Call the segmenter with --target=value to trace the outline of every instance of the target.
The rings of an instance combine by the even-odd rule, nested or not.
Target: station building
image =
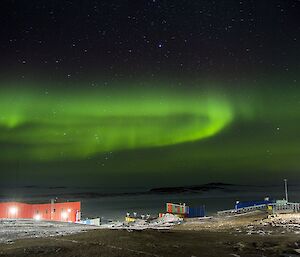
[[[0,203],[0,219],[26,219],[43,220],[50,221],[73,222],[79,222],[81,218],[81,202],[60,202],[58,203],[53,201],[50,203],[36,204],[32,204],[17,202],[6,202]]]

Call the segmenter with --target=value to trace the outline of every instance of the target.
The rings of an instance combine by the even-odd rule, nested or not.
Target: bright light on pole
[[[62,212],[61,215],[62,220],[67,220],[68,218],[68,213],[66,212]]]
[[[37,214],[34,216],[34,220],[38,221],[41,220],[41,215]]]
[[[11,215],[15,215],[19,212],[18,211],[17,207],[13,207],[15,206],[9,208],[9,214]]]

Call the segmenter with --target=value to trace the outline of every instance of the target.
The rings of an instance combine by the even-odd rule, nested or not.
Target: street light
[[[37,214],[34,216],[34,220],[38,221],[41,220],[41,215]]]
[[[61,215],[62,220],[67,220],[68,218],[68,213],[66,212],[62,212]]]
[[[11,215],[15,215],[19,212],[18,211],[17,207],[13,206],[9,208],[9,214]]]

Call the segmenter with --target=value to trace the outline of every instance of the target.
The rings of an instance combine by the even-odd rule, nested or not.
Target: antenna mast
[[[287,179],[284,179],[285,189],[285,199],[288,203],[288,190]]]

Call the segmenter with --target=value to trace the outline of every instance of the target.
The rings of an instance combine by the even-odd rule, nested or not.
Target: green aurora
[[[0,134],[0,142],[11,144],[0,158],[15,160],[21,158],[36,160],[66,159],[83,158],[104,152],[131,149],[155,147],[173,145],[191,141],[195,141],[215,135],[231,123],[235,114],[232,106],[226,98],[214,93],[175,94],[170,91],[157,90],[153,91],[113,92],[97,90],[88,93],[52,92],[51,94],[30,89],[25,92],[14,90],[1,90],[0,95],[1,106],[0,123],[1,127]],[[18,144],[24,145],[21,149]]]
[[[0,93],[0,141],[1,151],[0,160],[8,173],[16,168],[15,164],[21,162],[32,174],[42,168],[47,173],[57,170],[59,174],[63,169],[65,174],[84,171],[88,174],[123,174],[134,173],[152,174],[170,172],[202,175],[209,179],[223,179],[225,175],[253,171],[279,173],[284,170],[296,174],[300,164],[300,139],[298,135],[300,130],[300,110],[299,91],[295,86],[288,91],[283,92],[276,87],[257,90],[253,89],[237,90],[233,87],[205,87],[201,85],[187,91],[174,87],[143,87],[133,86],[129,89],[100,87],[87,90],[55,87],[38,87],[32,82],[30,86],[20,87],[2,85]]]

